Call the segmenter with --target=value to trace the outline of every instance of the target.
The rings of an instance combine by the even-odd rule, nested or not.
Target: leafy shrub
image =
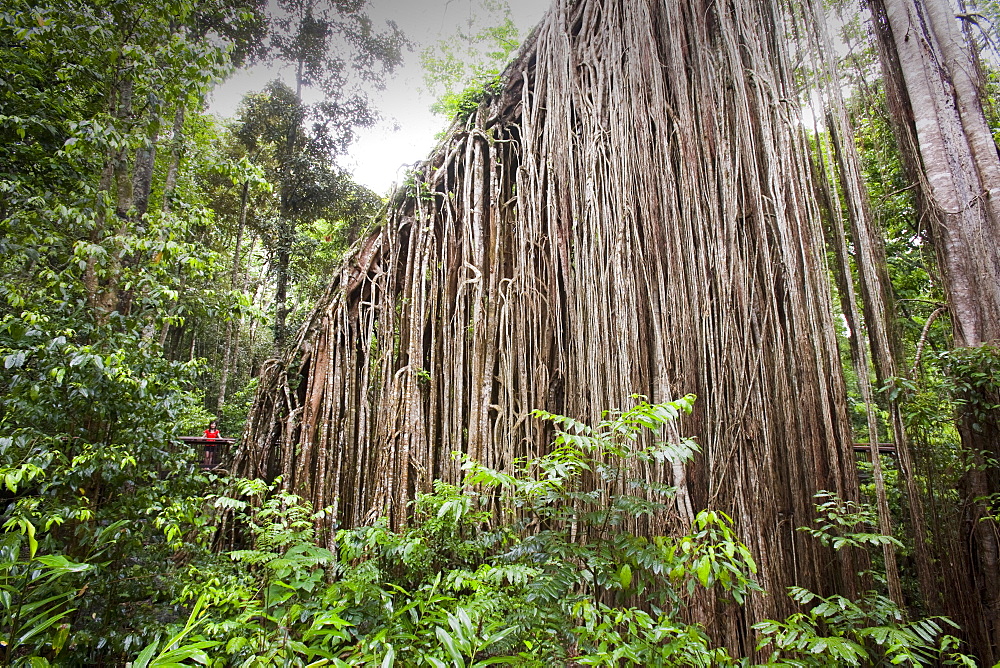
[[[783,620],[765,620],[753,626],[760,634],[756,649],[773,649],[767,666],[828,666],[832,660],[839,665],[976,665],[972,658],[959,652],[960,641],[944,632],[945,627],[958,628],[952,621],[944,617],[932,617],[908,622],[905,612],[886,596],[876,591],[867,591],[856,601],[837,595],[823,597],[800,587],[792,587],[789,591],[791,598],[804,607],[810,606],[806,612],[795,613]],[[818,497],[816,526],[800,528],[835,550],[855,548],[880,548],[884,543],[900,544],[895,538],[879,534],[873,528],[877,522],[874,510],[864,505],[842,500],[831,492],[819,492]]]
[[[175,551],[155,525],[156,512],[166,498],[200,496],[206,479],[198,474],[194,451],[175,440],[178,422],[196,401],[187,389],[196,365],[164,361],[155,342],[140,332],[93,324],[83,318],[71,328],[59,313],[43,314],[26,311],[0,319],[0,355],[6,371],[0,380],[0,479],[3,485],[2,529],[23,533],[32,544],[29,551],[71,563],[85,563],[91,566],[61,579],[87,595],[75,597],[72,612],[22,643],[29,651],[45,653],[58,646],[60,661],[78,665],[96,662],[98,655],[120,661],[147,643],[150,630],[185,613],[176,604]],[[68,627],[71,641],[58,640]]]

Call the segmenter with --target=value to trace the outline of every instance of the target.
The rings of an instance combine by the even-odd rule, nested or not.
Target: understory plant
[[[151,505],[144,531],[112,550],[127,529],[122,519],[91,533],[99,539],[75,561],[56,551],[50,534],[39,544],[33,522],[11,521],[0,545],[4,631],[9,664],[68,665],[99,654],[93,625],[81,624],[83,642],[74,638],[80,611],[93,611],[103,598],[90,599],[89,582],[101,584],[109,569],[123,569],[121,552],[141,538],[158,554],[173,554],[154,576],[164,590],[144,603],[163,620],[140,635],[131,630],[133,666],[430,666],[434,667],[531,666],[684,666],[975,665],[947,632],[952,623],[941,617],[913,621],[876,589],[855,600],[794,588],[789,592],[803,612],[755,625],[762,665],[717,647],[704,628],[685,621],[694,599],[710,594],[736,608],[761,589],[755,582],[756,565],[725,512],[703,509],[683,531],[674,507],[676,489],[651,484],[635,473],[641,466],[687,462],[699,449],[692,441],[665,437],[666,426],[692,408],[693,396],[673,402],[652,405],[639,397],[634,408],[608,413],[596,426],[539,411],[535,416],[553,425],[553,446],[546,456],[516,460],[500,471],[459,455],[466,475],[461,486],[435,482],[432,492],[416,496],[408,524],[394,529],[385,520],[329,534],[328,509],[316,509],[275,481],[204,478],[211,494],[172,494]],[[871,510],[829,495],[818,499],[819,520],[804,530],[833,549],[867,549],[895,539],[874,532]],[[233,544],[227,552],[209,549],[221,536]],[[650,527],[670,528],[670,535],[657,535]]]
[[[25,525],[25,532],[9,531],[0,536],[0,658],[0,665],[10,665],[23,655],[42,653],[57,655],[68,641],[70,625],[64,619],[76,609],[71,604],[77,592],[75,587],[67,586],[65,576],[89,570],[90,564],[72,562],[61,555],[37,555],[38,545],[30,525]]]
[[[639,398],[634,408],[609,413],[595,427],[540,411],[536,416],[554,424],[553,450],[542,457],[518,460],[501,472],[464,458],[465,479],[461,487],[437,481],[432,492],[416,497],[408,525],[393,531],[384,520],[336,533],[333,552],[317,546],[323,511],[316,512],[304,500],[256,481],[235,481],[234,494],[215,497],[212,504],[242,516],[249,547],[229,553],[232,567],[194,573],[185,595],[188,601],[204,599],[209,607],[204,623],[190,643],[216,642],[214,665],[320,665],[353,666],[620,665],[716,665],[732,662],[725,650],[714,648],[704,631],[681,620],[686,604],[699,590],[712,589],[737,603],[759,588],[752,579],[756,566],[723,512],[703,511],[684,536],[637,536],[637,522],[656,523],[671,515],[674,489],[651,485],[632,473],[636,464],[684,462],[698,451],[691,441],[663,438],[663,427],[692,407],[693,395],[674,402],[653,405]]]
[[[845,666],[894,665],[947,665],[976,666],[976,662],[961,651],[961,641],[945,631],[957,629],[957,625],[946,617],[938,616],[915,619],[877,588],[863,592],[856,600],[837,595],[824,597],[801,587],[790,587],[789,596],[804,609],[782,620],[765,620],[752,627],[760,634],[756,649],[771,651],[767,666],[828,666],[832,663]],[[876,512],[867,505],[841,499],[835,494],[823,491],[817,494],[817,518],[812,526],[799,528],[834,550],[879,548],[886,543],[903,547],[895,537],[878,534]],[[884,588],[884,575],[875,570],[860,574],[862,578]]]
[[[193,449],[176,440],[178,429],[195,402],[189,384],[197,364],[165,361],[155,340],[121,323],[103,325],[51,309],[0,316],[0,525],[4,575],[10,584],[28,578],[23,586],[11,584],[10,596],[2,601],[6,615],[0,634],[8,664],[90,665],[102,662],[123,663],[146,645],[155,629],[184,617],[186,611],[174,601],[179,591],[177,564],[198,547],[167,538],[158,526],[159,510],[178,499],[202,497],[206,478],[199,473]],[[28,621],[35,632],[26,634]]]

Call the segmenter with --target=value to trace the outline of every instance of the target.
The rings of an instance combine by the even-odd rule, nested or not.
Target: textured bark
[[[275,290],[274,305],[275,309],[274,330],[274,346],[275,354],[280,355],[286,350],[287,327],[286,323],[288,314],[290,310],[287,303],[291,256],[290,249],[293,232],[293,224],[282,218],[278,223],[279,228],[277,233],[278,241],[278,247],[275,253],[274,269],[275,273]]]
[[[114,239],[115,233],[127,228],[127,215],[132,203],[132,183],[129,173],[128,157],[125,148],[108,152],[98,186],[96,208],[98,214],[89,240],[95,244],[102,244]],[[93,254],[88,258],[83,280],[87,295],[88,305],[98,323],[105,324],[119,307],[118,285],[120,276],[120,251],[112,246],[106,265],[98,268],[98,260]],[[127,128],[132,120],[132,102],[134,82],[127,73],[113,86],[110,96],[110,111],[115,120]],[[106,207],[101,199],[115,187],[115,211],[117,215],[113,222],[109,222]]]
[[[147,144],[137,150],[136,154],[132,185],[134,214],[135,220],[142,220],[143,216],[147,213],[152,187],[156,155],[156,148],[159,132],[159,118],[152,118]]]
[[[915,127],[926,196],[931,209],[936,250],[945,283],[957,346],[972,346],[1000,342],[1000,247],[995,243],[1000,236],[1000,159],[986,123],[977,89],[971,77],[975,70],[966,49],[960,45],[960,36],[951,7],[943,0],[884,0],[884,7]]]
[[[832,117],[827,117],[831,127],[831,137],[839,168],[838,178],[823,178],[825,208],[829,218],[828,243],[835,256],[834,266],[841,306],[850,331],[850,349],[853,366],[857,377],[859,393],[865,406],[872,474],[876,493],[876,508],[878,512],[879,530],[883,535],[893,535],[892,523],[883,469],[879,452],[879,424],[870,371],[871,344],[863,336],[866,319],[860,314],[851,267],[851,261],[846,241],[846,231],[839,204],[841,199],[846,199],[853,231],[865,222],[857,217],[858,212],[850,206],[857,189],[848,185],[845,161],[835,129],[837,124]],[[886,575],[886,579],[890,597],[901,608],[904,604],[895,547],[887,543],[882,546]],[[846,193],[832,192],[837,184],[844,184]],[[855,205],[864,200],[855,200]]]
[[[871,0],[881,59],[897,116],[912,119],[912,126],[898,122],[903,154],[920,187],[921,213],[929,222],[952,323],[955,347],[1000,344],[1000,181],[1000,158],[987,126],[975,78],[978,71],[962,39],[952,7],[946,0]],[[960,491],[966,514],[949,551],[942,554],[945,610],[966,629],[976,653],[987,666],[1000,658],[1000,567],[997,525],[982,506],[982,499],[1000,490],[995,467],[985,470],[978,465],[968,473]],[[966,419],[959,426],[964,446],[973,459],[986,451],[994,460],[1000,452],[1000,427],[994,414],[991,423],[975,431]]]
[[[662,402],[692,392],[699,396],[695,413],[678,424],[679,433],[696,437],[704,451],[689,468],[648,465],[632,474],[680,486],[677,507],[670,516],[636,520],[632,530],[661,534],[683,527],[694,509],[710,506],[731,512],[761,568],[761,583],[769,593],[736,612],[709,600],[699,606],[698,618],[724,642],[747,652],[752,621],[789,612],[784,588],[795,583],[822,592],[851,590],[854,568],[795,529],[811,522],[813,494],[825,489],[853,499],[857,483],[829,301],[819,208],[812,193],[808,151],[801,133],[792,73],[778,35],[785,34],[779,7],[765,0],[715,2],[559,0],[505,75],[505,89],[454,130],[392,204],[385,226],[360,244],[300,333],[289,356],[266,366],[248,430],[233,467],[239,475],[274,477],[319,505],[332,505],[340,525],[357,525],[386,515],[396,527],[406,521],[406,502],[437,479],[461,479],[451,451],[461,451],[493,467],[547,451],[546,431],[528,416],[534,407],[595,421],[603,409],[625,406],[634,392]]]
[[[162,208],[164,212],[170,211],[172,200],[176,186],[176,182],[184,144],[183,129],[185,117],[185,106],[179,105],[175,113],[171,133],[171,152],[166,174],[164,179]]]

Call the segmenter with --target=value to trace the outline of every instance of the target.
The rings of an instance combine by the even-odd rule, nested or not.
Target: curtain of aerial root
[[[678,424],[677,434],[695,437],[703,450],[688,467],[643,463],[632,474],[679,486],[676,508],[664,517],[636,519],[632,529],[649,534],[681,530],[700,507],[730,512],[761,567],[761,583],[771,594],[754,598],[745,614],[714,615],[707,600],[698,613],[731,642],[745,641],[746,621],[783,612],[785,586],[796,584],[823,591],[850,586],[848,570],[796,528],[811,523],[813,494],[823,489],[854,497],[856,477],[831,314],[821,227],[777,3],[762,0],[719,2],[659,0],[557,1],[505,77],[506,88],[451,134],[396,199],[384,226],[361,244],[305,327],[291,356],[267,370],[235,468],[240,475],[283,476],[283,484],[322,506],[332,505],[340,525],[357,525],[386,515],[395,526],[406,521],[406,502],[438,480],[460,481],[454,450],[501,469],[514,458],[543,454],[551,434],[528,414],[535,407],[593,422],[605,408],[627,407],[634,392],[662,402],[694,392],[697,409]]]
[[[880,409],[892,418],[884,430],[895,445],[908,497],[912,534],[925,536],[922,503],[913,470],[913,460],[897,403],[882,398],[877,407],[875,389],[896,375],[901,356],[895,324],[894,299],[888,274],[883,234],[877,227],[862,176],[861,159],[856,147],[853,129],[842,94],[835,51],[822,4],[813,0],[806,2],[787,2],[784,11],[792,23],[796,46],[796,62],[806,63],[800,71],[809,77],[801,92],[803,104],[812,105],[818,126],[821,118],[825,126],[813,143],[821,178],[814,179],[823,201],[828,230],[827,237],[843,315],[850,331],[866,335],[848,337],[858,390],[866,409],[869,449],[881,533],[893,535],[888,495],[877,446],[881,439]],[[887,586],[891,597],[899,606],[904,604],[894,545],[884,544],[883,555]],[[931,596],[934,589],[930,559],[923,541],[914,546],[921,588]],[[848,222],[852,247],[848,248]]]

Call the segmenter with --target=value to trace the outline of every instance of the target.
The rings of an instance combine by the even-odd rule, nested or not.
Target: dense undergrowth
[[[465,459],[465,485],[435,484],[434,492],[415,499],[410,525],[396,532],[383,523],[317,536],[324,513],[274,484],[217,477],[197,469],[197,457],[171,439],[196,401],[176,386],[179,370],[150,364],[141,379],[96,350],[81,351],[50,342],[35,348],[33,364],[9,357],[17,379],[5,400],[3,441],[6,506],[0,550],[2,665],[423,666],[644,666],[974,664],[960,649],[947,619],[910,620],[875,588],[857,601],[792,589],[804,612],[756,625],[758,656],[740,658],[717,646],[701,627],[685,623],[686,609],[703,590],[710,589],[736,606],[760,592],[754,581],[756,566],[725,513],[704,509],[684,535],[643,538],[626,529],[641,517],[670,511],[674,490],[627,478],[624,463],[633,457],[654,463],[691,459],[698,450],[693,441],[659,442],[644,436],[691,408],[694,397],[615,412],[594,428],[555,414],[537,413],[555,427],[552,453],[496,471]],[[836,549],[866,549],[894,539],[873,533],[871,512],[835,498],[823,498],[817,506],[821,520],[808,531]],[[100,423],[81,387],[109,393],[113,377],[116,408],[134,427],[121,433],[87,431]],[[47,405],[65,407],[64,423],[29,412],[43,386],[56,393]],[[240,549],[213,549],[223,524]],[[70,363],[54,373],[45,365],[46,355]],[[10,331],[5,335],[32,338],[32,331]]]

